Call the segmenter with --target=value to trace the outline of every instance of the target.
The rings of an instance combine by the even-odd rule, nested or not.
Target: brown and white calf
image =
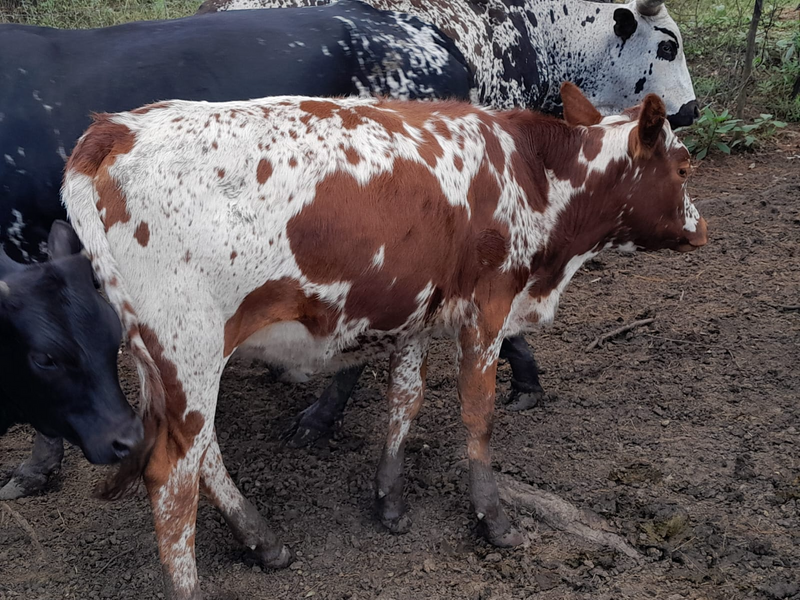
[[[66,169],[63,200],[109,298],[121,316],[140,370],[149,445],[122,471],[111,493],[132,482],[141,468],[151,501],[168,596],[182,599],[200,597],[194,551],[196,511],[200,488],[222,513],[238,539],[254,551],[265,565],[284,566],[291,556],[235,486],[224,466],[213,427],[221,371],[234,350],[247,347],[271,362],[308,370],[333,369],[382,353],[390,353],[389,432],[375,483],[381,521],[397,532],[407,527],[402,500],[404,440],[422,402],[428,344],[433,335],[447,334],[458,340],[458,392],[467,436],[472,504],[490,542],[504,547],[521,541],[501,509],[489,458],[498,352],[503,338],[554,316],[560,294],[582,263],[606,247],[689,250],[706,244],[706,225],[686,194],[690,154],[670,130],[662,101],[655,95],[619,116],[602,117],[574,86],[564,85],[565,122],[524,110],[497,112],[462,103],[280,97],[233,103],[165,102],[127,113],[99,116],[77,145]]]

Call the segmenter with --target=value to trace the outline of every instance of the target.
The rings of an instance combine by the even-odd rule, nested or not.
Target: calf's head
[[[664,102],[657,95],[648,95],[640,105],[627,110],[621,115],[603,117],[573,84],[564,84],[561,91],[565,104],[565,120],[580,132],[581,146],[578,159],[571,167],[573,175],[577,172],[582,185],[576,190],[562,219],[567,222],[570,231],[590,231],[594,225],[587,226],[588,221],[604,228],[603,245],[624,249],[648,250],[669,249],[680,251],[690,251],[707,244],[707,226],[692,202],[686,188],[691,168],[689,151],[673,132],[666,118]]]
[[[117,356],[122,333],[116,313],[95,289],[90,261],[80,254],[80,242],[71,227],[65,222],[56,222],[51,230],[48,242],[51,260],[42,264],[22,265],[14,262],[0,250],[0,361],[4,374],[0,381],[0,432],[13,423],[29,423],[46,435],[63,437],[80,446],[88,460],[95,463],[113,463],[126,456],[143,437],[142,424],[125,399],[117,378]]]

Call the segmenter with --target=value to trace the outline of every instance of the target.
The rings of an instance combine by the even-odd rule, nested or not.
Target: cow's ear
[[[664,103],[660,97],[654,94],[648,94],[644,99],[638,122],[636,141],[637,140],[636,146],[633,150],[634,156],[649,155],[654,149],[659,142],[660,137],[666,118],[666,109]]]
[[[48,252],[51,259],[61,258],[80,253],[82,248],[81,242],[71,226],[64,221],[56,220],[53,224],[50,231],[48,239]]]
[[[4,250],[2,244],[0,244],[0,278],[10,273],[24,269],[24,265],[18,263],[13,260],[6,255]]]
[[[614,33],[624,41],[630,38],[636,31],[638,24],[635,16],[633,12],[626,8],[619,8],[614,11],[613,17],[615,22],[614,27]]]
[[[573,126],[589,126],[599,124],[602,119],[602,115],[582,93],[578,87],[570,82],[562,83],[560,92],[563,104],[563,115],[566,122]]]

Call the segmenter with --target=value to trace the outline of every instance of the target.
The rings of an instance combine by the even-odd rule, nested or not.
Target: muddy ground
[[[800,132],[796,131],[762,154],[704,161],[692,181],[693,194],[710,227],[711,245],[693,254],[602,255],[586,265],[566,292],[555,325],[530,337],[544,371],[543,382],[550,396],[543,405],[520,415],[500,409],[493,442],[495,468],[600,514],[643,554],[640,564],[546,527],[525,511],[509,510],[530,539],[526,547],[500,551],[475,538],[463,466],[465,447],[455,392],[452,347],[442,343],[432,350],[425,407],[411,434],[407,454],[407,495],[415,528],[405,536],[390,536],[372,518],[372,482],[386,427],[385,364],[372,365],[356,393],[338,439],[320,449],[282,450],[277,438],[288,419],[321,391],[324,379],[301,386],[277,382],[259,365],[234,363],[224,375],[217,425],[226,462],[237,483],[300,557],[290,569],[267,573],[251,563],[212,508],[202,503],[196,543],[202,585],[209,598],[432,599],[687,599],[800,598],[800,310]],[[91,466],[71,447],[60,475],[46,495],[0,505],[0,598],[161,598],[160,573],[150,512],[143,494],[112,505],[92,499],[92,487],[105,471]],[[16,464],[30,451],[31,430],[19,427],[0,441],[0,471]],[[656,321],[588,353],[585,347],[600,334],[647,315]],[[129,393],[135,394],[136,382],[125,362],[122,373]],[[501,369],[500,393],[508,391],[510,371]]]

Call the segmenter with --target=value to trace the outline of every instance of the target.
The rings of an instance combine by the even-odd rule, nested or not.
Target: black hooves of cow
[[[328,442],[341,427],[341,419],[337,419],[326,413],[321,414],[315,403],[302,411],[295,416],[281,434],[281,442],[288,447],[293,448],[314,447],[312,446],[324,447]]]
[[[49,486],[52,480],[57,474],[59,470],[57,468],[51,471],[42,471],[30,468],[27,463],[23,463],[16,468],[4,477],[0,476],[0,501],[13,500],[34,495],[45,491]]]
[[[506,400],[505,409],[514,412],[519,412],[531,409],[540,405],[544,402],[546,395],[543,389],[538,383],[533,385],[526,385],[512,380],[511,390]]]

